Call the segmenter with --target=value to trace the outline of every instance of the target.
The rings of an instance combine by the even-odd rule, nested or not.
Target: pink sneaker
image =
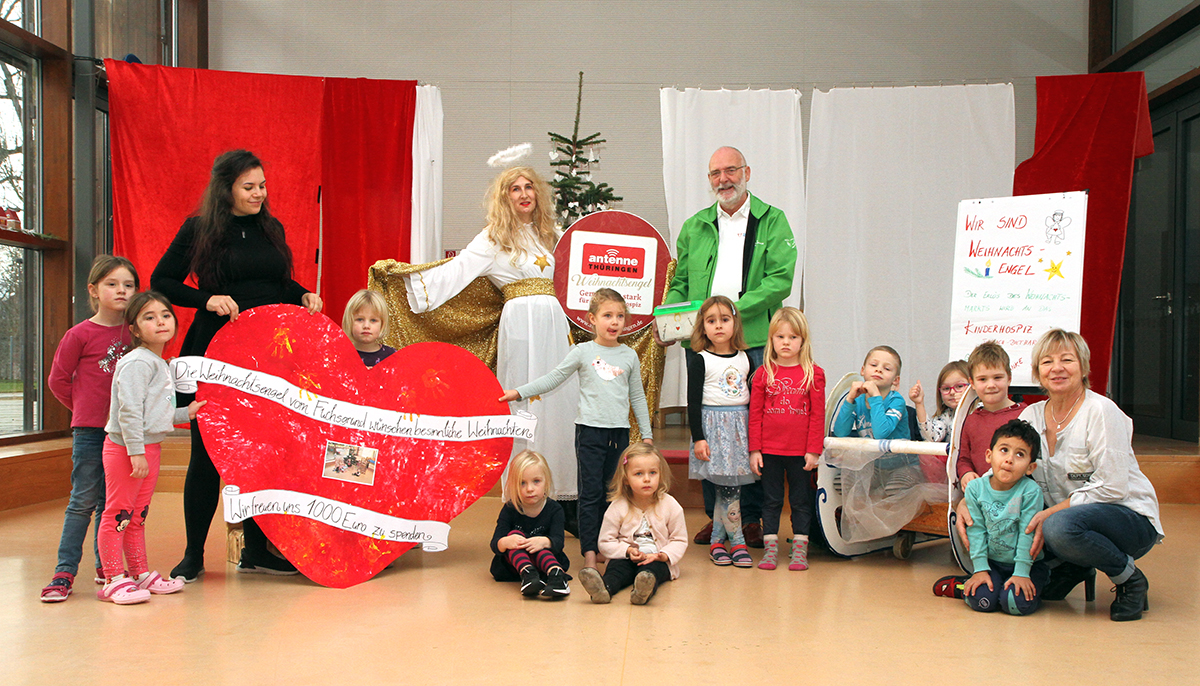
[[[119,605],[129,605],[150,601],[151,591],[140,589],[135,581],[122,575],[115,578],[97,590],[97,598],[102,601],[112,602]]]
[[[143,573],[138,579],[137,584],[138,588],[157,595],[171,594],[182,590],[185,584],[184,580],[179,578],[169,579],[164,579],[157,571]]]

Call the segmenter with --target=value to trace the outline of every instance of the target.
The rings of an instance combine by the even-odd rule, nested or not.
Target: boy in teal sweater
[[[985,457],[992,468],[987,477],[973,480],[967,485],[965,497],[973,523],[967,530],[971,558],[975,572],[963,585],[963,595],[967,604],[976,611],[991,612],[1001,609],[1012,615],[1029,615],[1038,609],[1041,590],[1049,579],[1049,569],[1040,559],[1035,561],[1030,553],[1034,535],[1025,531],[1033,516],[1043,508],[1042,490],[1030,476],[1035,469],[1041,442],[1036,430],[1024,420],[1014,419],[996,429]]]

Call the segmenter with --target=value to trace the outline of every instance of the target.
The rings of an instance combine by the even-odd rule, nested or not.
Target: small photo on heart
[[[322,477],[366,485],[373,485],[379,449],[331,441],[327,441]]]

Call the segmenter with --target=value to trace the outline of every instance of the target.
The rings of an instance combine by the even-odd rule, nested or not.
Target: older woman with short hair
[[[1041,463],[1033,476],[1042,487],[1047,508],[1033,517],[1026,531],[1034,534],[1034,550],[1044,543],[1049,552],[1060,561],[1041,597],[1045,600],[1063,600],[1079,582],[1094,578],[1096,568],[1108,575],[1116,587],[1116,596],[1109,613],[1114,621],[1137,620],[1148,607],[1148,580],[1134,563],[1164,537],[1155,490],[1140,469],[1131,445],[1133,423],[1111,399],[1089,390],[1090,350],[1080,334],[1054,328],[1041,336],[1032,351],[1034,380],[1046,391],[1048,399],[1029,406],[1020,417],[1033,425],[1041,436]]]
[[[1080,334],[1054,328],[1039,338],[1032,352],[1033,378],[1047,392],[1047,400],[1030,405],[1019,417],[1035,427],[1041,438],[1039,466],[1032,476],[1042,488],[1046,508],[1033,517],[1025,532],[1035,534],[1031,551],[1035,559],[1044,545],[1057,566],[1052,567],[1050,580],[1041,592],[1042,600],[1063,600],[1081,581],[1093,586],[1096,568],[1108,575],[1116,587],[1116,597],[1109,611],[1112,621],[1138,620],[1148,608],[1148,579],[1134,563],[1163,538],[1158,502],[1153,486],[1141,471],[1131,446],[1133,423],[1111,399],[1089,390],[1090,349]],[[971,521],[964,507],[960,507],[957,527],[962,540]]]

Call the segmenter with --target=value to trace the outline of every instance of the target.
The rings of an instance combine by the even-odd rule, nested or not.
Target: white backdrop
[[[417,85],[416,106],[412,152],[413,158],[412,203],[410,261],[416,264],[442,259],[443,185],[443,117],[441,91],[434,85]]]
[[[766,202],[783,210],[795,235],[799,253],[792,297],[786,302],[798,304],[804,263],[805,203],[800,91],[796,90],[716,90],[662,88],[659,93],[662,127],[663,175],[668,221],[665,238],[674,252],[679,230],[685,220],[716,201],[706,176],[710,156],[720,146],[733,146],[742,151],[751,169],[750,192]],[[680,344],[668,348],[660,407],[686,406],[686,373]]]
[[[951,290],[957,207],[961,199],[1011,195],[1015,139],[1013,87],[1008,84],[925,87],[842,89],[814,93],[810,125],[807,221],[807,254],[813,258],[806,271],[805,300],[816,362],[825,369],[831,385],[846,372],[859,370],[867,350],[882,343],[896,348],[903,360],[901,383],[903,395],[919,377],[926,391],[926,404],[932,407],[935,376],[948,360]]]

